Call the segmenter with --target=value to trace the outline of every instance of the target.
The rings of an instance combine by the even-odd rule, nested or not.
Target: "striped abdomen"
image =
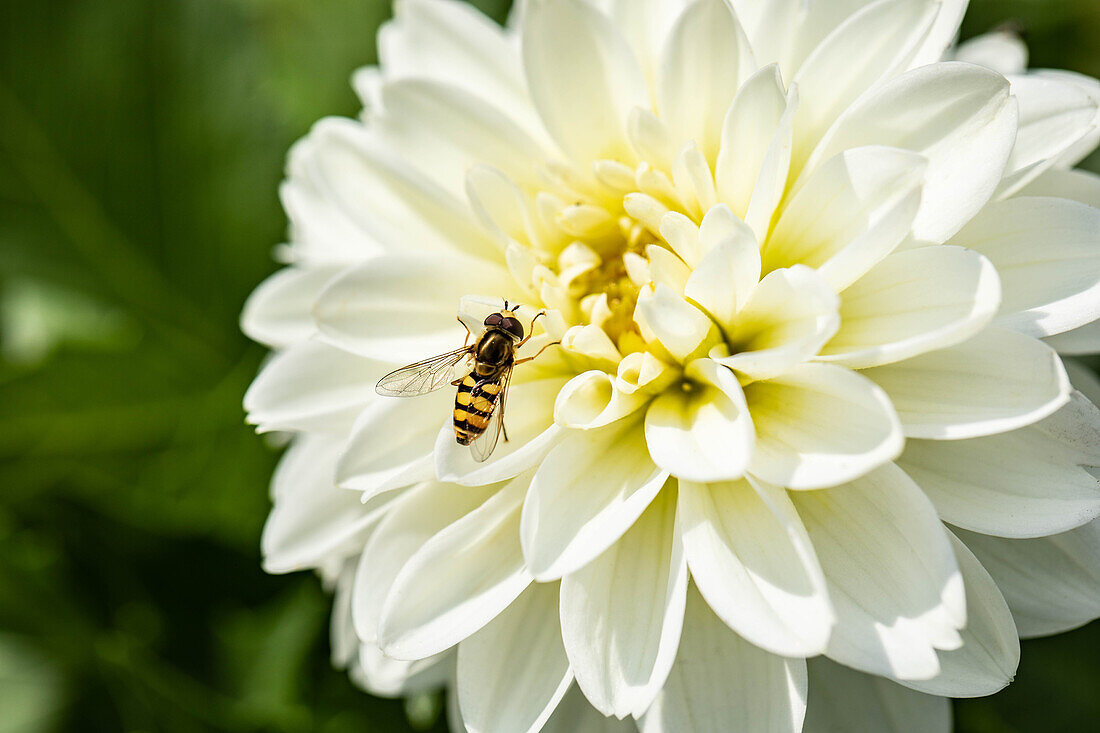
[[[453,421],[457,442],[462,445],[469,445],[487,429],[492,415],[497,406],[502,386],[498,376],[489,377],[479,381],[472,374],[465,377],[459,386],[456,397]]]

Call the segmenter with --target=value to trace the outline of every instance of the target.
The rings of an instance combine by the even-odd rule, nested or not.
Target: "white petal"
[[[710,347],[718,343],[718,330],[708,317],[666,285],[658,285],[655,290],[646,290],[639,296],[634,317],[647,341],[658,340],[673,358],[683,363],[706,354]]]
[[[897,247],[909,233],[920,202],[922,178],[928,161],[919,155],[898,148],[864,147],[847,150],[833,158],[807,177],[785,208],[764,249],[764,270],[768,271],[800,264],[820,269],[829,284],[839,291],[854,281]]]
[[[362,492],[367,498],[398,487],[434,478],[434,468],[431,458],[441,420],[453,410],[453,395],[448,391],[441,390],[413,401],[377,397],[361,414],[352,429],[346,446],[337,465],[336,480],[341,487]]]
[[[520,510],[530,479],[528,475],[513,480],[481,506],[439,532],[421,546],[404,565],[391,586],[382,610],[379,627],[379,644],[386,654],[397,659],[421,659],[444,651],[476,632],[506,608],[533,581],[524,564],[519,541]]]
[[[922,487],[946,522],[974,531],[1004,537],[1039,537],[1067,531],[1100,516],[1100,481],[1083,467],[1100,465],[1100,411],[1077,393],[1071,403],[1044,420],[1020,430],[966,441],[909,441],[898,464]]]
[[[694,140],[708,161],[716,160],[721,134],[721,120],[743,81],[755,68],[751,48],[742,28],[731,8],[724,0],[696,0],[679,17],[664,48],[661,65],[658,98],[661,115],[678,141]]]
[[[334,468],[342,440],[331,436],[311,435],[297,439],[281,460],[273,478],[274,507],[265,524],[261,541],[265,571],[273,573],[284,573],[319,566],[331,559],[346,556],[358,551],[373,526],[381,516],[379,510],[389,498],[364,505],[356,492],[337,488],[333,479]]]
[[[523,32],[523,51],[524,67],[533,100],[547,129],[566,153],[587,168],[592,161],[604,158],[630,160],[625,127],[631,108],[648,106],[644,79],[629,45],[609,19],[581,0],[560,0],[535,6],[526,15]]]
[[[997,271],[986,258],[974,252],[955,247],[925,247],[893,253],[843,292],[840,306],[841,325],[839,331],[821,352],[821,359],[858,369],[900,361],[925,352],[953,345],[972,337],[990,323],[999,308],[1001,291]]]
[[[626,393],[618,386],[617,381],[604,371],[592,370],[578,375],[568,382],[558,394],[554,407],[554,419],[557,424],[570,428],[588,429],[606,426],[633,413],[649,399],[648,395],[640,392]]]
[[[973,37],[958,45],[953,54],[954,60],[984,66],[1006,76],[1024,73],[1027,69],[1029,53],[1026,43],[1015,33],[1010,30],[995,30],[988,33]]]
[[[846,485],[814,492],[797,492],[790,495],[803,520],[823,568],[838,619],[827,653],[830,658],[861,670],[898,679],[929,679],[939,672],[936,648],[956,648],[961,642],[956,630],[966,625],[966,602],[962,579],[947,534],[932,506],[914,482],[894,465],[890,464]]]
[[[531,484],[523,510],[521,533],[524,554],[535,577],[540,580],[558,578],[582,567],[612,545],[636,520],[661,489],[669,474],[657,467],[649,456],[640,418],[629,418],[598,429],[570,432],[542,463]]]
[[[1019,194],[1025,196],[1062,198],[1080,202],[1096,208],[1100,208],[1100,175],[1086,170],[1067,170],[1055,168],[1045,172],[1025,187]]]
[[[1062,355],[1082,355],[1100,352],[1100,319],[1084,326],[1049,337],[1045,338],[1044,342],[1057,350]]]
[[[772,380],[755,382],[745,387],[745,395],[756,428],[757,448],[748,472],[767,481],[793,489],[815,489],[839,484],[862,475],[900,455],[904,442],[901,425],[887,395],[868,379],[844,368],[823,364],[803,364]]]
[[[784,490],[763,483],[742,481],[706,485],[680,481],[679,519],[687,560],[694,582],[711,608],[728,626],[751,643],[773,653],[793,657],[813,656],[824,652],[835,616],[825,588],[825,579],[802,523]]]
[[[990,327],[967,342],[897,363],[866,370],[862,373],[881,386],[893,401],[907,437],[954,440],[996,434],[1028,425],[1049,415],[1066,403],[1070,390],[1064,369],[1055,352],[1041,342],[1017,333]]]
[[[507,112],[515,119],[524,120],[528,129],[538,129],[538,122],[525,88],[517,46],[499,26],[474,8],[465,4],[432,0],[405,0],[394,5],[395,20],[382,26],[379,35],[377,52],[387,78],[425,78],[453,85],[479,96]]]
[[[753,423],[740,385],[735,375],[729,369],[709,359],[700,359],[688,365],[684,375],[687,381],[682,389],[671,388],[656,398],[646,412],[644,429],[650,456],[658,466],[681,479],[703,482],[735,479],[742,476],[752,457],[754,438]]]
[[[936,0],[880,0],[869,4],[849,17],[820,44],[801,66],[793,82],[798,87],[800,103],[794,128],[797,133],[794,156],[800,168],[829,127],[858,97],[882,79],[889,78],[905,68],[917,51],[939,11]]]
[[[730,106],[723,123],[720,151],[715,168],[717,186],[720,199],[741,216],[747,212],[760,170],[787,105],[786,94],[778,66],[770,65],[759,70],[744,82]]]
[[[944,58],[946,50],[950,47],[958,35],[960,26],[969,4],[969,0],[942,0],[940,12],[920,51],[910,63],[910,68],[916,68],[934,63]]]
[[[383,605],[397,575],[408,560],[429,539],[441,530],[474,510],[496,492],[496,487],[458,487],[448,484],[429,482],[412,489],[397,500],[371,536],[363,551],[357,571],[352,601],[352,613],[357,635],[364,643],[377,641],[378,625]]]
[[[938,652],[941,673],[932,679],[921,681],[901,681],[906,686],[924,693],[960,698],[991,695],[1006,687],[1014,678],[1020,659],[1020,646],[1016,628],[1007,604],[993,579],[961,541],[951,535],[952,544],[965,585],[967,600],[967,625],[961,632],[963,643],[958,649]]]
[[[503,418],[508,440],[501,438],[490,459],[484,462],[475,461],[468,447],[459,445],[456,440],[453,423],[449,420],[438,433],[434,450],[436,473],[440,480],[465,485],[482,485],[510,479],[541,461],[560,438],[561,429],[554,425],[553,410],[556,396],[566,383],[565,376],[514,384],[507,391],[505,411]]]
[[[627,533],[607,551],[579,571],[566,576],[561,583],[561,626],[566,652],[580,688],[597,711],[618,717],[641,716],[664,684],[675,657],[682,627],[688,575],[682,547],[676,530],[676,492],[671,489],[655,500]]]
[[[750,228],[743,225],[735,235],[721,240],[702,257],[689,278],[684,290],[686,296],[707,311],[715,322],[724,326],[729,326],[748,300],[760,279],[761,263],[759,246]]]
[[[371,117],[371,128],[388,147],[458,198],[464,196],[467,170],[479,164],[493,166],[522,184],[536,182],[537,168],[548,156],[524,129],[497,108],[468,92],[450,85],[419,78],[398,80],[381,87],[382,112]]]
[[[565,696],[543,728],[541,733],[637,733],[637,727],[633,719],[629,718],[622,720],[606,716],[594,709],[578,687],[574,685]]]
[[[1002,76],[984,68],[958,63],[940,63],[915,69],[866,93],[842,114],[812,156],[807,171],[841,151],[860,145],[892,145],[922,154],[929,160],[919,212],[913,225],[913,236],[920,241],[941,243],[958,231],[989,199],[999,183],[1014,143],[1018,116],[1015,100],[1010,97],[1008,83]]]
[[[1100,99],[1094,98],[1074,82],[1042,75],[1010,76],[1012,93],[1019,103],[1020,119],[1016,142],[998,193],[1003,197],[1014,193],[1047,169],[1057,164],[1060,158],[1092,133],[1098,120],[1097,112]]]
[[[356,664],[350,672],[351,680],[370,694],[381,697],[393,698],[435,691],[449,682],[453,676],[454,656],[452,652],[412,662],[397,660],[387,657],[374,643],[364,643],[359,646]]]
[[[374,385],[391,367],[312,340],[291,347],[277,354],[265,365],[246,393],[244,403],[249,423],[257,425],[257,431],[290,430],[346,433],[364,407],[376,398]]]
[[[770,272],[752,292],[743,308],[726,330],[728,344],[737,353],[716,359],[721,363],[752,379],[767,379],[784,373],[817,354],[836,332],[840,324],[838,298],[818,271],[799,265]]]
[[[1017,197],[988,205],[951,243],[973,248],[988,257],[996,267],[1002,283],[1003,300],[997,324],[1038,337],[1048,336],[1079,327],[1100,318],[1100,210],[1078,202],[1049,198]]]
[[[660,64],[660,55],[670,34],[676,25],[677,19],[692,0],[589,0],[603,9],[614,19],[616,25],[628,40],[641,65],[651,87],[655,87]]]
[[[741,639],[716,617],[699,594],[693,588],[689,590],[684,629],[677,657],[668,681],[655,702],[640,723],[641,733],[728,733],[799,733],[806,709],[806,673],[804,660],[785,659],[766,652]]]
[[[847,733],[855,731],[889,731],[893,733],[952,733],[952,714],[950,701],[946,698],[914,692],[884,678],[861,673],[823,658],[808,660],[809,697],[807,713],[803,733]]]
[[[573,676],[563,647],[558,619],[558,584],[533,584],[515,602],[483,629],[460,645],[458,653],[457,686],[462,716],[470,733],[538,733],[569,689]]]
[[[276,272],[257,287],[248,298],[241,317],[241,328],[248,337],[270,347],[282,347],[308,339],[318,331],[311,314],[311,309],[326,285],[344,269],[337,265],[306,267],[289,267]]]
[[[357,122],[339,118],[327,118],[317,123],[308,135],[312,145],[309,163],[319,186],[335,206],[388,252],[397,254],[408,250],[408,242],[415,241],[418,248],[443,252],[462,252],[491,259],[500,259],[499,249],[475,220],[465,202],[408,164],[369,128]]]
[[[411,256],[387,256],[346,272],[327,287],[314,306],[314,315],[322,332],[328,340],[347,350],[385,360],[415,362],[462,346],[463,330],[456,321],[459,298],[474,293],[516,299],[515,285],[506,269],[497,265],[465,257],[436,255],[431,257]]]
[[[1003,539],[957,530],[958,535],[974,553],[993,578],[1009,604],[1021,637],[1030,638],[1059,633],[1082,626],[1100,616],[1100,528],[1100,522],[1094,521],[1070,532],[1048,537],[1024,540]]]

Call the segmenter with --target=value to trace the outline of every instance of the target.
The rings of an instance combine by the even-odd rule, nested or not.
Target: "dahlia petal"
[[[1008,685],[1015,675],[1020,659],[1019,637],[1008,606],[992,577],[959,539],[950,536],[965,586],[967,601],[967,625],[961,632],[963,643],[958,649],[938,652],[941,673],[930,680],[916,681],[900,681],[903,685],[928,694],[956,697],[976,697],[994,694]]]
[[[314,317],[325,338],[340,348],[367,356],[393,362],[413,362],[460,347],[463,333],[455,319],[461,296],[472,292],[518,300],[515,285],[506,269],[498,265],[465,257],[439,254],[434,256],[386,256],[345,271],[322,292],[313,308]]]
[[[731,356],[716,358],[718,362],[751,379],[768,379],[784,373],[817,354],[836,332],[840,324],[838,311],[840,300],[818,272],[804,266],[797,266],[773,271],[764,277],[749,296],[744,307],[725,329],[728,341],[737,352]]]
[[[821,351],[820,359],[857,369],[897,362],[929,351],[954,345],[975,335],[989,324],[1000,306],[1000,287],[997,271],[986,258],[972,251],[944,246],[901,251],[891,254],[842,293],[839,331]]]
[[[379,645],[386,654],[397,659],[419,659],[443,652],[476,632],[510,605],[533,580],[525,566],[519,540],[520,512],[530,476],[515,478],[481,506],[445,528],[424,543],[406,562],[395,579],[386,598],[379,621]]]
[[[746,405],[744,394],[734,373],[712,359],[699,359],[689,364],[685,372],[690,389],[669,389],[655,399],[646,411],[644,429],[650,456],[658,466],[681,479],[703,482],[735,479],[742,476],[752,457],[754,438],[752,418]]]
[[[952,244],[973,248],[990,259],[996,267],[1002,283],[1003,299],[997,325],[1037,337],[1053,335],[1082,326],[1100,318],[1100,210],[1074,201],[1050,198],[1016,197],[990,204],[951,240]]]
[[[957,631],[966,625],[966,601],[962,578],[947,533],[930,503],[915,483],[894,465],[889,464],[851,483],[825,490],[790,494],[807,530],[822,566],[837,616],[827,653],[831,659],[867,672],[897,679],[928,679],[940,672],[936,649],[956,648],[962,643]]]
[[[500,440],[490,459],[480,463],[473,459],[470,449],[457,443],[452,422],[448,421],[438,433],[434,449],[436,472],[439,480],[465,485],[482,485],[510,479],[531,468],[544,458],[561,437],[561,429],[554,424],[553,407],[557,395],[566,383],[566,377],[554,377],[515,384],[508,389],[504,428],[508,434],[508,440]]]
[[[540,733],[637,733],[637,726],[632,718],[622,720],[606,716],[594,709],[578,687],[575,685],[570,688]]]
[[[825,579],[800,518],[783,490],[763,483],[744,480],[726,483],[702,484],[680,481],[678,519],[683,537],[684,549],[693,580],[710,608],[734,631],[754,645],[781,656],[806,657],[824,653],[835,616],[825,586]]]
[[[1060,158],[1092,133],[1097,123],[1100,100],[1091,96],[1077,84],[1066,80],[1039,75],[1010,76],[1012,94],[1018,100],[1020,117],[1016,141],[1005,174],[1005,178],[998,189],[998,196],[1007,197],[1018,191],[1045,170],[1057,164]]]
[[[384,84],[381,89],[382,110],[370,118],[370,128],[384,144],[456,197],[464,196],[466,172],[477,164],[488,165],[500,170],[520,183],[535,183],[538,174],[536,168],[548,156],[541,146],[520,126],[494,106],[458,87],[421,78],[397,80]]]
[[[474,219],[465,200],[451,193],[409,164],[392,150],[369,128],[355,121],[339,118],[327,118],[315,124],[306,141],[310,144],[308,164],[328,200],[365,232],[387,252],[400,253],[407,251],[409,241],[416,241],[418,248],[442,252],[464,252],[495,261],[501,260],[498,247]]]
[[[244,401],[249,423],[256,425],[259,432],[280,430],[343,433],[350,429],[360,411],[376,398],[373,385],[391,367],[343,351],[319,342],[308,341],[294,345],[272,357],[263,367],[245,394]]]
[[[333,594],[333,604],[330,622],[330,659],[333,666],[338,669],[347,669],[359,652],[359,641],[355,633],[351,612],[351,600],[355,574],[358,558],[354,556],[345,560],[334,585]]]
[[[714,615],[696,590],[690,587],[682,638],[670,676],[653,705],[639,723],[641,733],[723,733],[733,730],[745,733],[799,733],[806,711],[806,669],[804,660],[783,658],[762,650],[742,639]]]
[[[1100,145],[1100,114],[1094,120],[1094,129],[1058,156],[1056,166],[1066,169],[1071,168],[1085,159]],[[1045,69],[1033,72],[1033,75],[1059,80],[1075,84],[1100,105],[1100,80],[1081,74],[1069,71]]]
[[[952,727],[951,703],[947,698],[914,692],[884,678],[859,672],[824,658],[808,660],[809,697],[803,733],[843,733],[849,731],[890,731],[894,733],[951,733]]]
[[[1019,192],[1021,196],[1062,198],[1086,204],[1095,208],[1100,208],[1100,175],[1087,170],[1066,170],[1059,168],[1053,168],[1044,172]]]
[[[985,534],[1015,538],[1040,537],[1067,531],[1100,517],[1100,481],[1083,467],[1100,465],[1100,411],[1077,392],[1069,404],[1044,420],[1016,431],[963,441],[910,440],[898,463],[921,487],[935,505],[941,518],[954,525]]]
[[[377,398],[361,412],[353,427],[336,467],[336,483],[344,489],[363,492],[363,498],[367,499],[398,487],[434,478],[434,470],[431,458],[438,433],[441,416],[448,415],[453,408],[453,394],[441,390],[421,398],[417,403],[391,398]]]
[[[690,270],[679,257],[660,245],[649,245],[646,249],[646,255],[649,261],[650,275],[652,281],[655,285],[664,284],[676,293],[682,295],[686,284],[691,274]]]
[[[772,380],[755,382],[745,387],[745,395],[756,430],[756,451],[748,470],[753,475],[775,484],[794,489],[816,489],[841,484],[866,473],[900,455],[904,442],[901,425],[886,394],[871,381],[854,372],[833,365],[808,363],[800,365]]]
[[[1100,319],[1086,325],[1043,339],[1046,343],[1063,355],[1085,355],[1100,352]]]
[[[829,284],[838,291],[849,285],[897,247],[909,233],[920,202],[922,179],[928,162],[921,156],[898,148],[864,147],[844,151],[810,174],[786,206],[764,248],[763,256],[765,272],[798,264],[818,268]]]
[[[801,66],[793,82],[798,87],[800,102],[794,127],[797,132],[794,156],[800,168],[829,127],[860,95],[884,78],[890,78],[905,68],[918,49],[938,15],[939,3],[935,0],[878,0],[853,13],[820,43]]]
[[[549,718],[570,687],[573,677],[563,646],[558,618],[558,584],[532,584],[516,601],[476,634],[460,644],[458,651],[457,680],[459,704],[467,730],[473,733],[537,733]]]
[[[427,482],[411,489],[397,499],[365,545],[356,573],[352,601],[352,615],[357,635],[365,643],[376,643],[383,605],[398,574],[407,562],[424,543],[444,528],[475,510],[495,493],[498,487],[470,487],[457,490],[453,485],[434,482]]]
[[[655,289],[644,290],[639,297],[635,313],[635,319],[647,341],[657,340],[676,360],[684,363],[704,354],[719,341],[718,329],[708,317],[667,286],[658,284]]]
[[[1086,399],[1094,405],[1100,405],[1100,376],[1091,368],[1084,363],[1072,358],[1065,358],[1063,362],[1072,386]],[[1091,420],[1088,434],[1095,435],[1095,420]],[[1078,402],[1076,394],[1070,403]]]
[[[536,578],[541,581],[559,578],[584,566],[617,541],[642,513],[664,484],[669,474],[655,465],[649,455],[639,418],[628,418],[602,428],[583,431],[570,431],[559,445],[554,448],[537,470],[526,499],[521,525],[521,536],[525,557]]]
[[[554,405],[554,421],[563,427],[581,429],[592,429],[606,426],[633,413],[648,401],[649,395],[638,392],[627,393],[620,389],[611,375],[599,370],[592,370],[578,375],[569,381],[559,392]]]
[[[345,269],[338,265],[322,266],[293,266],[282,269],[270,276],[255,289],[246,301],[241,318],[241,328],[248,337],[267,346],[278,348],[308,339],[318,331],[310,311],[317,298],[331,280]]]
[[[971,38],[957,46],[952,55],[954,60],[986,67],[1006,76],[1025,73],[1030,55],[1027,45],[1017,34],[1010,30],[994,30],[994,31]]]
[[[744,306],[760,279],[761,263],[759,247],[751,229],[742,223],[735,234],[718,242],[700,260],[688,280],[684,290],[686,296],[707,311],[716,323],[727,326],[733,322],[737,314]]]
[[[539,130],[540,126],[528,94],[521,70],[519,49],[512,39],[495,23],[473,7],[466,4],[433,0],[406,0],[395,5],[395,20],[382,26],[378,38],[378,53],[386,78],[424,78],[456,86],[480,97],[508,113],[513,119],[522,120],[528,130]]]
[[[812,155],[805,171],[814,171],[817,165],[854,146],[879,145],[897,146],[920,154],[928,159],[920,206],[913,225],[913,237],[919,241],[942,243],[952,236],[987,203],[1000,182],[1015,141],[1018,114],[1015,100],[1011,97],[1008,83],[1001,75],[981,67],[951,62],[916,68],[865,93],[841,115]]]
[[[447,653],[415,661],[403,661],[387,657],[374,643],[364,643],[359,646],[357,660],[358,664],[349,672],[352,679],[370,694],[388,698],[407,696],[436,690],[446,684],[453,675],[453,654]]]
[[[970,0],[942,0],[940,11],[920,50],[910,63],[910,68],[914,69],[940,61],[959,34],[959,30]]]
[[[342,442],[339,438],[323,435],[307,435],[298,438],[283,456],[273,478],[274,506],[265,524],[261,540],[264,569],[270,573],[285,573],[321,566],[328,560],[355,553],[381,517],[380,509],[393,497],[385,497],[367,504],[362,503],[358,493],[337,488],[333,480],[334,467]]]
[[[533,100],[547,129],[568,156],[587,167],[592,161],[605,158],[631,160],[625,127],[631,108],[647,107],[648,95],[644,79],[630,46],[608,18],[582,0],[560,0],[552,3],[539,3],[526,14],[523,32],[523,65]]]
[[[691,0],[589,0],[609,13],[630,44],[641,65],[651,87],[655,89],[661,60],[661,50],[665,47],[668,37],[676,26],[677,19],[687,6],[691,4]]]
[[[1100,521],[1094,521],[1072,531],[1047,537],[1023,540],[1002,539],[960,530],[955,531],[993,578],[1007,601],[1013,615],[1021,638],[1041,637],[1074,629],[1100,617],[1100,574],[1096,569],[1100,564]]]
[[[694,140],[708,162],[713,163],[716,159],[722,134],[721,120],[743,81],[755,68],[750,44],[730,6],[722,0],[694,0],[678,18],[663,51],[658,82],[658,108],[676,140]]]
[[[990,326],[967,342],[918,356],[899,363],[869,369],[862,372],[886,391],[897,410],[907,437],[952,440],[997,434],[1029,425],[1051,414],[1067,402],[1071,390],[1064,369],[1056,353],[1050,347],[1030,337]]]
[[[747,213],[765,159],[787,107],[787,97],[778,66],[773,64],[759,70],[746,80],[730,105],[725,117],[721,133],[721,143],[715,167],[715,178],[720,199],[741,216]]]
[[[561,626],[564,645],[578,685],[597,711],[620,718],[644,713],[664,684],[676,653],[682,627],[688,575],[680,540],[676,529],[676,492],[671,490],[658,497],[618,542],[584,568],[564,577],[561,583]]]

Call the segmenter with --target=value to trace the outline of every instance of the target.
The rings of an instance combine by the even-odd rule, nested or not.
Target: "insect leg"
[[[543,353],[547,349],[551,347],[556,345],[560,345],[560,341],[556,342],[553,342],[546,345],[537,353],[533,356],[518,360],[513,363],[517,365],[533,360]]]
[[[464,341],[464,346],[467,346],[469,344],[469,340],[472,335],[472,333],[467,325],[462,321],[461,317],[456,317],[456,319],[466,330],[466,337]]]
[[[547,315],[546,311],[541,311],[531,320],[528,330],[528,335],[518,343],[517,342],[516,348],[518,348],[527,342],[534,334],[534,326],[539,317],[545,316]]]

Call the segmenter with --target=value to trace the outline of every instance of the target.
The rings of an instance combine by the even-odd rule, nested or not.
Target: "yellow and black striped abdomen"
[[[468,445],[487,430],[492,414],[496,408],[502,387],[499,378],[491,377],[480,381],[473,375],[467,375],[460,384],[456,397],[453,421],[457,442],[462,445]]]

